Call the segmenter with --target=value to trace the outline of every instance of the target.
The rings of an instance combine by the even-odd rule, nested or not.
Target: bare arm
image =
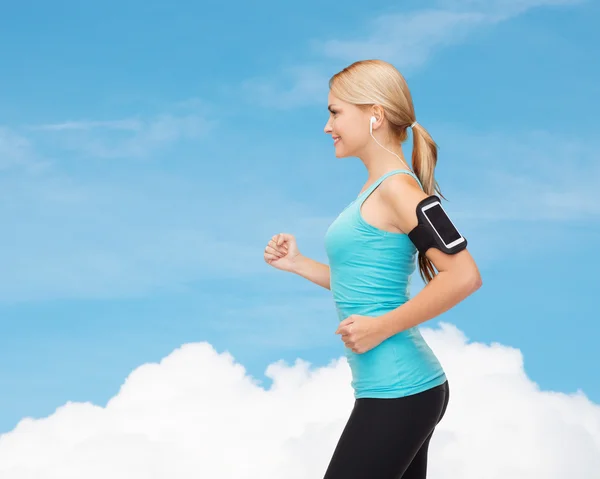
[[[292,272],[299,275],[320,286],[329,290],[330,288],[330,267],[327,265],[319,262],[303,255],[299,255],[294,261],[294,265],[291,271]]]
[[[265,261],[275,268],[297,274],[322,287],[330,290],[330,270],[329,266],[302,255],[299,250],[294,235],[287,233],[280,233],[273,236],[265,248],[264,257]]]
[[[391,336],[429,320],[447,311],[474,292],[481,286],[482,282],[476,263],[467,249],[453,255],[447,254],[431,247],[425,254],[439,272],[416,296],[397,308],[381,316],[381,325],[387,337]],[[399,177],[389,178],[396,181],[390,181],[382,191],[383,195],[390,205],[395,217],[395,224],[405,233],[411,231],[418,223],[416,212],[416,205],[427,196],[411,177]]]

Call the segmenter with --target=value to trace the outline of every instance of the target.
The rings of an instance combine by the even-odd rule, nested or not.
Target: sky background
[[[126,464],[141,477],[180,477],[212,467],[212,477],[234,477],[219,460],[220,434],[248,439],[239,448],[281,448],[281,463],[261,462],[252,455],[234,465],[271,477],[320,477],[350,410],[352,393],[331,293],[297,276],[270,268],[262,258],[269,237],[282,231],[295,234],[301,253],[327,263],[323,241],[327,227],[367,181],[366,169],[357,158],[336,159],[330,135],[326,135],[328,78],[354,61],[376,57],[391,62],[405,75],[413,96],[417,118],[440,146],[436,176],[448,201],[444,204],[466,238],[482,273],[483,287],[454,309],[422,326],[449,374],[455,401],[433,445],[433,477],[448,478],[448,467],[465,478],[483,477],[465,460],[478,445],[461,435],[469,423],[485,429],[478,442],[500,441],[496,421],[511,409],[530,419],[506,429],[507,448],[516,435],[546,455],[564,451],[565,429],[583,442],[572,461],[497,466],[498,477],[557,477],[580,466],[581,474],[600,469],[600,398],[597,301],[600,233],[600,165],[598,154],[600,67],[597,59],[599,2],[588,0],[462,0],[324,3],[308,0],[298,4],[203,1],[0,1],[0,354],[0,469],[6,478],[79,477],[91,463],[97,466],[84,477],[121,477]],[[182,438],[205,442],[214,462],[195,463]],[[255,419],[271,436],[262,443],[252,438]],[[211,410],[222,420],[209,429],[199,411]],[[87,461],[68,456],[69,444],[85,448]],[[28,447],[44,450],[56,447],[54,456],[28,455]],[[98,431],[104,431],[93,444],[82,431]],[[169,437],[159,425],[168,423],[177,434]],[[556,432],[534,413],[543,410]],[[227,406],[249,414],[227,415]],[[414,295],[423,284],[415,277]],[[292,420],[290,410],[305,410]],[[294,437],[278,444],[274,437]],[[474,409],[487,406],[476,419]]]

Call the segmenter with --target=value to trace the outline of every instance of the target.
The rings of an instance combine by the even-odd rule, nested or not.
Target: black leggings
[[[352,412],[340,438],[323,479],[425,479],[427,471],[427,457],[429,443],[435,428],[444,415],[449,401],[449,386],[447,381],[441,385],[410,396],[389,399],[377,398],[356,398]]]

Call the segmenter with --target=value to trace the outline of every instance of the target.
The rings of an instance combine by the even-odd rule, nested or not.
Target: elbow
[[[482,285],[482,279],[479,272],[476,268],[475,270],[466,275],[465,276],[465,288],[468,295],[472,294],[479,289]]]
[[[482,285],[482,279],[477,267],[470,267],[468,268],[463,268],[456,271],[454,283],[456,288],[464,298],[477,291]]]

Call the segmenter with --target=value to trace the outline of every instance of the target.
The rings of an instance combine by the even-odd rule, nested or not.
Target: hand
[[[346,346],[356,353],[361,354],[366,352],[377,346],[387,338],[384,332],[380,318],[358,315],[351,315],[341,321],[335,334],[340,334]]]
[[[296,240],[293,235],[285,233],[279,233],[281,234],[274,235],[265,248],[264,257],[265,261],[272,266],[278,269],[289,272],[293,270],[295,264],[301,256],[297,246]]]

